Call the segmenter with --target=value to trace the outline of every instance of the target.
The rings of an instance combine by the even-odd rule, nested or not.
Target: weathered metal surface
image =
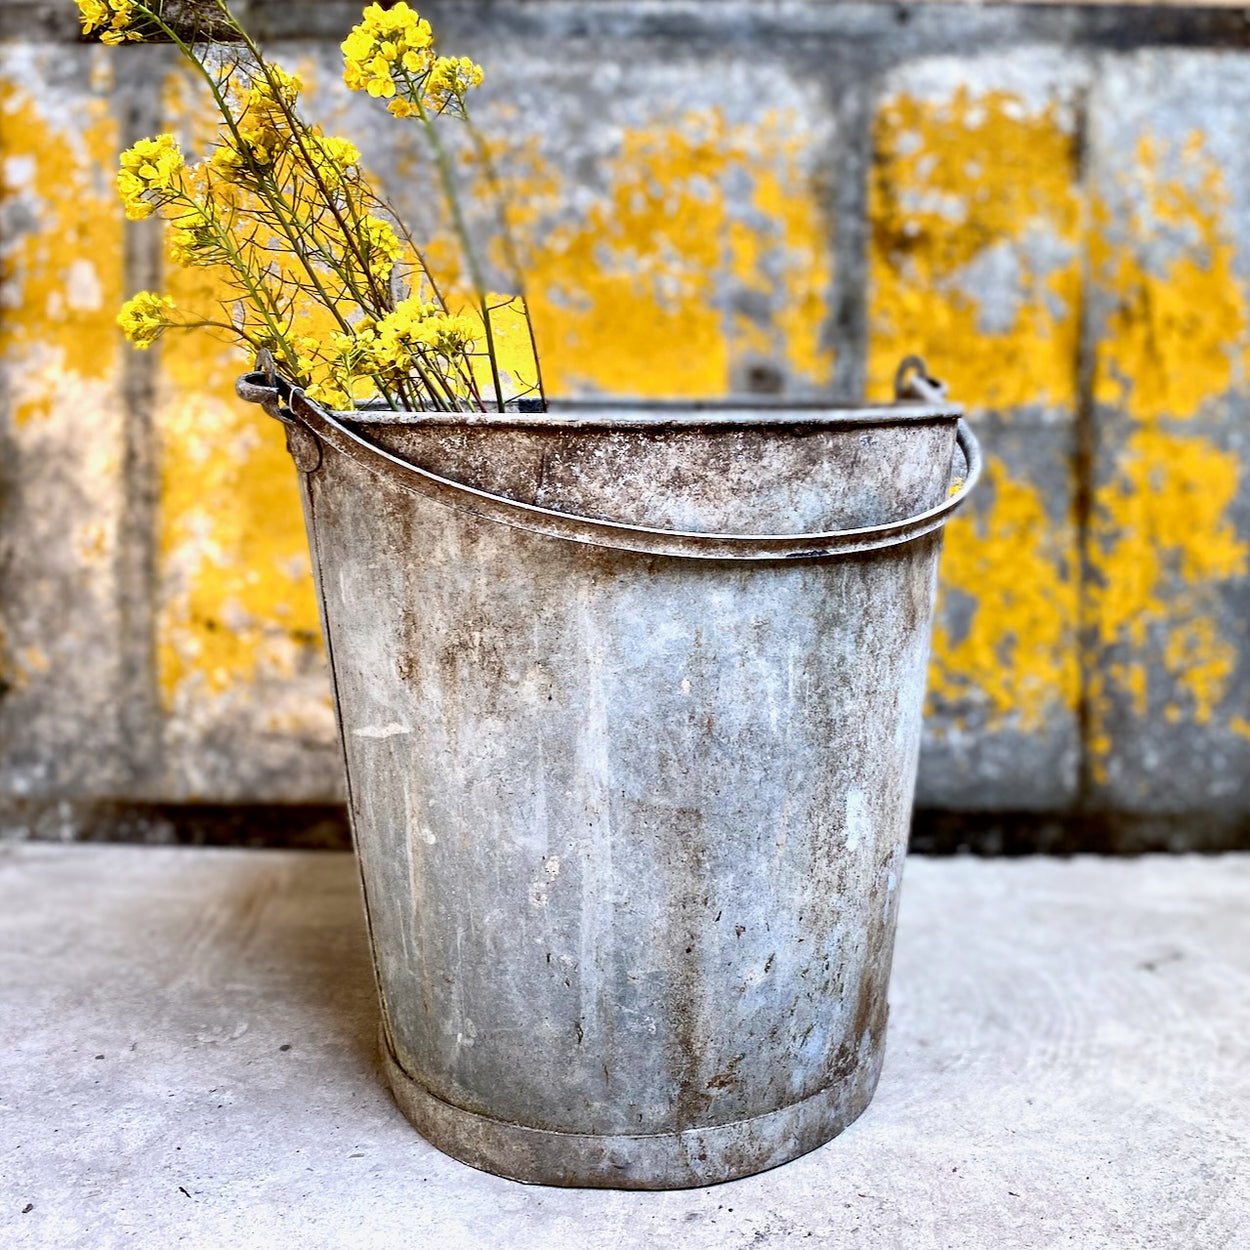
[[[737,409],[674,420],[674,409],[572,407],[552,420],[515,413],[470,425],[337,418],[294,392],[289,410],[321,445],[320,467],[304,476],[306,510],[331,661],[379,988],[389,1077],[403,1109],[434,1144],[472,1164],[529,1182],[656,1189],[713,1183],[773,1166],[827,1141],[866,1107],[880,1070],[893,933],[914,781],[940,534],[897,528],[910,516],[939,522],[976,479],[978,456],[949,404],[902,403],[885,411]],[[631,457],[645,462],[652,484],[625,470]],[[260,399],[262,375],[250,375],[242,389]],[[837,556],[846,544],[891,545]]]

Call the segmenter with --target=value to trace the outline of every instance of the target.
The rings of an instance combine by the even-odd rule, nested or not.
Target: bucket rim
[[[870,526],[810,533],[754,534],[672,530],[558,511],[479,489],[435,474],[382,448],[348,422],[323,409],[297,388],[289,391],[289,416],[278,415],[288,426],[288,437],[310,438],[316,454],[302,468],[313,475],[323,463],[322,443],[351,459],[375,477],[398,488],[496,523],[578,543],[645,554],[728,560],[791,560],[860,554],[906,543],[941,528],[950,514],[961,505],[980,477],[982,463],[978,442],[962,416],[954,420],[955,442],[964,459],[964,469],[942,503],[907,517]],[[241,392],[250,394],[253,384],[244,378]]]
[[[354,426],[386,426],[500,428],[538,430],[647,430],[804,427],[814,429],[868,425],[907,424],[956,420],[964,415],[962,405],[903,400],[886,403],[850,402],[823,398],[735,395],[722,398],[688,399],[569,398],[548,400],[546,411],[527,411],[514,404],[504,411],[458,412],[393,409],[383,404],[364,404],[350,410],[334,411],[335,417]]]
[[[301,390],[272,373],[257,371],[238,378],[235,389],[242,399],[259,404],[286,428],[288,449],[307,480],[315,477],[325,462],[324,445],[344,455],[378,479],[410,493],[493,522],[576,543],[652,555],[722,560],[797,560],[861,554],[906,543],[938,530],[965,500],[982,473],[982,457],[976,437],[958,409],[948,413],[941,404],[900,402],[884,406],[885,421],[864,416],[871,409],[830,409],[825,415],[859,419],[851,423],[871,426],[891,423],[889,414],[926,412],[926,421],[950,421],[965,466],[942,503],[906,517],[871,526],[809,533],[759,534],[692,532],[651,527],[552,510],[445,478],[388,451],[370,439],[355,421],[321,407]],[[540,414],[514,414],[524,420]],[[936,407],[937,417],[927,416]]]

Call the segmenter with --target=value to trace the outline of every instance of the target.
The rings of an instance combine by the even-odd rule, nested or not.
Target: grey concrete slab
[[[40,49],[4,44],[0,57],[0,382],[0,792],[19,798],[64,797],[124,791],[132,786],[126,722],[132,702],[126,679],[126,639],[137,605],[128,595],[126,536],[129,526],[122,356],[114,321],[122,287],[122,223],[114,221],[116,196],[99,154],[115,147],[98,49]]]
[[[1092,626],[1089,685],[1091,805],[1113,811],[1244,813],[1250,798],[1250,649],[1246,645],[1250,603],[1250,495],[1246,492],[1250,405],[1244,360],[1250,344],[1245,308],[1250,286],[1250,159],[1236,132],[1250,102],[1250,83],[1243,74],[1221,80],[1227,61],[1220,53],[1155,50],[1107,60],[1090,99],[1088,161],[1091,200],[1101,212],[1090,291],[1095,441],[1089,618]]]
[[[975,413],[976,431],[990,469],[961,516],[961,531],[947,535],[935,621],[935,662],[931,669],[916,794],[918,806],[961,812],[993,811],[1070,812],[1078,798],[1081,743],[1076,704],[1079,678],[1075,658],[1079,565],[1071,516],[1077,484],[1071,470],[1074,439],[1070,421],[1055,422],[1042,413],[1019,411],[1003,416],[991,410]],[[1022,613],[1021,583],[1040,573],[1047,586],[1028,583],[1029,607]]]
[[[4,1247],[225,1246],[512,1248],[732,1247],[1031,1248],[1236,1250],[1250,1246],[1250,1064],[1250,856],[1121,860],[914,860],[908,867],[891,998],[894,1009],[885,1071],[873,1106],[835,1142],[771,1173],[709,1189],[659,1194],[533,1189],[476,1172],[437,1153],[410,1130],[384,1089],[375,1056],[375,1009],[354,866],[347,855],[24,844],[0,847],[0,1238]]]

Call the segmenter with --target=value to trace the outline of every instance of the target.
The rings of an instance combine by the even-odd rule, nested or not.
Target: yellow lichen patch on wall
[[[159,623],[159,668],[162,691],[170,706],[181,693],[191,698],[247,685],[261,669],[286,676],[293,672],[300,651],[319,638],[319,629],[296,477],[279,424],[234,397],[234,380],[248,365],[243,355],[196,332],[166,341],[162,361],[162,400],[158,414],[161,464],[160,527],[160,570],[163,592]],[[202,307],[210,296],[199,273],[185,271],[172,274],[167,288],[174,298]]]
[[[1103,781],[1112,744],[1106,725],[1116,695],[1129,694],[1134,714],[1207,725],[1227,693],[1237,664],[1238,645],[1220,632],[1221,585],[1245,575],[1250,564],[1250,543],[1237,534],[1229,513],[1241,485],[1240,456],[1182,427],[1244,379],[1249,324],[1244,288],[1234,269],[1234,243],[1225,222],[1229,200],[1219,165],[1196,133],[1181,141],[1140,140],[1134,166],[1131,207],[1096,204],[1091,254],[1094,275],[1111,303],[1097,343],[1095,396],[1105,408],[1118,409],[1131,423],[1108,480],[1096,493],[1091,565],[1096,576],[1089,592],[1096,646],[1134,657],[1106,665],[1090,688],[1094,776]],[[1164,674],[1159,690],[1151,689],[1151,673]]]
[[[1001,89],[975,93],[961,86],[942,99],[921,99],[902,93],[887,98],[876,117],[871,194],[869,394],[888,397],[899,360],[919,352],[961,403],[1005,411],[1031,403],[1071,409],[1076,405],[1082,213],[1073,130],[1057,102],[1038,108]],[[982,491],[993,501],[950,523],[943,558],[943,593],[968,599],[967,632],[953,633],[949,613],[938,611],[929,689],[958,723],[974,707],[989,731],[1010,727],[1026,733],[1042,731],[1056,714],[1073,710],[1080,694],[1075,647],[1078,606],[1074,527],[1069,519],[1056,527],[1036,486],[1012,478],[1003,465],[991,462]]]
[[[1178,434],[1151,424],[1134,430],[1119,458],[1112,482],[1098,492],[1091,563],[1096,576],[1088,591],[1093,626],[1101,648],[1122,647],[1134,659],[1109,664],[1091,686],[1092,742],[1096,777],[1106,779],[1102,763],[1112,746],[1105,724],[1114,691],[1128,692],[1137,716],[1163,713],[1173,722],[1183,718],[1207,724],[1227,690],[1237,660],[1237,647],[1220,633],[1216,621],[1220,583],[1245,575],[1250,564],[1250,544],[1239,537],[1227,515],[1240,483],[1237,454],[1216,448],[1203,438]],[[1148,674],[1156,666],[1169,677],[1165,690],[1169,699],[1179,691],[1187,704],[1152,707]]]
[[[987,729],[1011,727],[1025,733],[1040,731],[1058,706],[1074,707],[1080,690],[1076,650],[1077,582],[1065,566],[1073,542],[1070,523],[1057,528],[1048,516],[1038,488],[1011,478],[1002,464],[992,464],[981,488],[991,501],[977,513],[958,516],[948,524],[943,557],[944,582],[975,598],[967,630],[956,636],[946,615],[939,608],[934,629],[929,698],[953,705],[973,705],[983,714]]]
[[[1234,272],[1234,244],[1223,224],[1230,199],[1219,166],[1203,146],[1201,136],[1192,134],[1183,144],[1166,147],[1146,136],[1139,143],[1134,171],[1134,204],[1126,219],[1114,224],[1125,236],[1117,241],[1108,207],[1096,201],[1090,249],[1092,268],[1102,289],[1114,294],[1115,302],[1098,337],[1095,399],[1144,422],[1166,417],[1184,421],[1246,377],[1247,313],[1245,293]]]
[[[3,279],[0,289],[0,357],[11,367],[8,400],[17,426],[48,415],[66,394],[90,402],[93,384],[112,381],[118,369],[119,340],[114,320],[122,291],[122,225],[112,185],[118,133],[104,91],[70,100],[37,100],[28,82],[0,72],[0,195],[10,227],[0,249]],[[26,62],[22,73],[28,77],[32,67]]]
[[[675,123],[624,129],[619,152],[606,166],[606,191],[570,214],[559,179],[532,149],[515,164],[509,190],[510,214],[521,235],[536,242],[527,278],[547,388],[553,394],[601,392],[642,396],[716,396],[733,389],[735,364],[761,356],[783,363],[806,384],[819,386],[831,377],[833,354],[821,344],[831,270],[827,223],[811,179],[804,175],[804,141],[789,117],[767,117],[757,126],[729,125],[717,109],[690,113]],[[752,189],[748,197],[730,196],[729,182],[744,178]]]
[[[1007,91],[974,92],[962,86],[943,100],[918,99],[902,93],[889,97],[876,118],[871,182],[869,394],[888,397],[895,367],[904,355],[919,352],[964,404],[1003,409],[1032,403],[1071,408],[1076,402],[1082,209],[1074,131],[1055,102],[1039,111]]]
[[[793,126],[771,119],[765,127],[765,149],[784,156],[781,167],[760,162],[754,167],[753,209],[768,226],[763,229],[734,222],[731,269],[738,285],[770,298],[775,294],[765,269],[769,253],[780,249],[780,298],[766,325],[740,313],[731,332],[732,355],[753,352],[763,358],[775,353],[786,360],[791,371],[811,386],[827,384],[833,374],[834,354],[824,341],[832,266],[827,225],[814,186],[804,184],[800,174],[802,151],[798,140],[779,136],[792,134]]]

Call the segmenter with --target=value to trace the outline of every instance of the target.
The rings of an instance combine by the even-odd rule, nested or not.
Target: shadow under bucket
[[[975,483],[980,455],[957,407],[941,401],[850,407],[785,404],[557,404],[546,414],[328,413],[284,385],[251,373],[239,389],[284,422],[303,481],[305,512],[331,665],[379,992],[386,1071],[403,1112],[436,1147],[476,1167],[531,1183],[652,1189],[700,1186],[758,1172],[805,1153],[835,1136],[868,1105],[881,1068],[893,937],[914,784],[942,524]]]

